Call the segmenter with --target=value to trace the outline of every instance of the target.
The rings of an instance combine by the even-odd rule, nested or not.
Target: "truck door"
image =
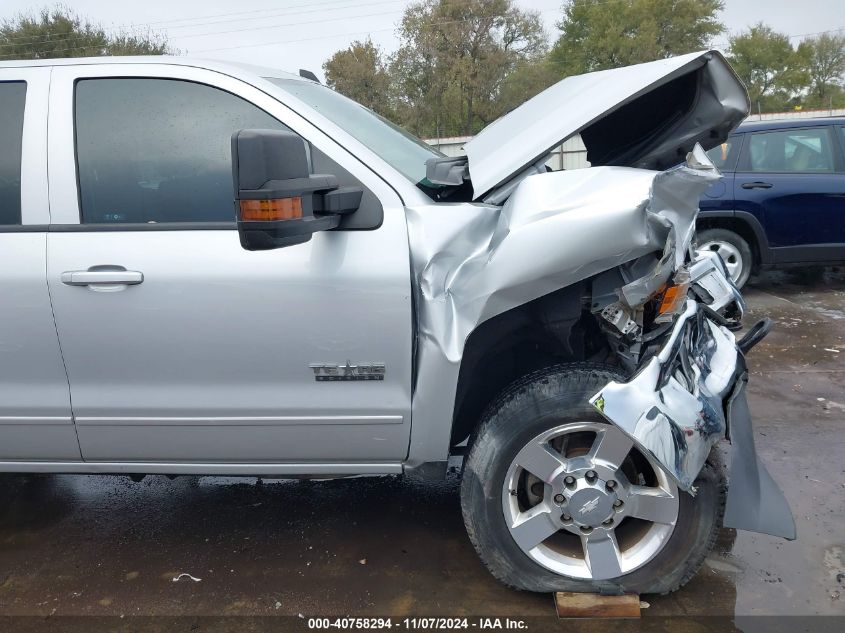
[[[50,68],[2,68],[0,72],[0,224],[0,460],[7,463],[29,461],[80,461],[80,454],[71,414],[69,393],[53,317],[45,274],[47,225],[49,221],[47,186],[47,99],[50,75]]]
[[[412,317],[407,233],[401,201],[391,188],[317,129],[264,92],[225,74],[183,66],[121,64],[56,68],[51,93],[51,200],[60,211],[48,237],[48,278],[67,368],[82,455],[87,462],[197,463],[196,470],[244,472],[281,472],[264,465],[310,463],[311,472],[342,472],[345,464],[367,462],[372,470],[393,471],[407,453],[410,426]],[[314,160],[343,179],[358,182],[383,210],[383,224],[374,230],[322,232],[306,243],[274,251],[250,252],[241,248],[234,222],[230,136],[242,128],[291,129],[309,142]],[[331,381],[318,380],[312,364],[384,366],[380,379]]]

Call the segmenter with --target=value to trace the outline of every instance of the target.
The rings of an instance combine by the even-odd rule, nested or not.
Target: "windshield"
[[[267,77],[267,79],[304,102],[362,143],[423,190],[436,188],[425,178],[426,170],[425,162],[429,159],[443,157],[441,153],[398,126],[354,101],[320,84],[305,81]]]

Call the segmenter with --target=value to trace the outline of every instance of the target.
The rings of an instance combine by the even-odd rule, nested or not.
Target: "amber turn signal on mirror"
[[[245,221],[258,221],[262,222],[300,219],[303,218],[301,197],[293,197],[289,198],[267,199],[240,199],[240,220]]]

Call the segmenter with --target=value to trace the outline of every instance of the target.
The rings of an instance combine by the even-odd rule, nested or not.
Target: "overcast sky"
[[[118,0],[63,0],[63,4],[110,29],[152,29],[166,34],[173,46],[192,56],[241,61],[296,71],[300,68],[310,69],[322,77],[322,64],[333,52],[369,35],[388,53],[398,46],[395,30],[403,10],[411,0],[216,0],[144,0],[129,2]],[[738,32],[762,19],[774,29],[795,36],[834,29],[845,29],[842,0],[725,0],[726,8],[721,17],[731,33]],[[550,39],[556,35],[555,23],[560,17],[561,0],[516,0],[517,4],[540,12]],[[1,0],[0,18],[8,18],[39,4],[31,0]],[[713,44],[722,48],[726,42],[726,36],[720,36]]]

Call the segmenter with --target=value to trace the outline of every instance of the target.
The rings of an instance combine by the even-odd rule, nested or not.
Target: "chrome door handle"
[[[136,285],[142,283],[144,279],[143,272],[117,269],[112,268],[105,270],[91,270],[69,271],[61,273],[61,280],[63,284],[72,286],[107,285]]]

